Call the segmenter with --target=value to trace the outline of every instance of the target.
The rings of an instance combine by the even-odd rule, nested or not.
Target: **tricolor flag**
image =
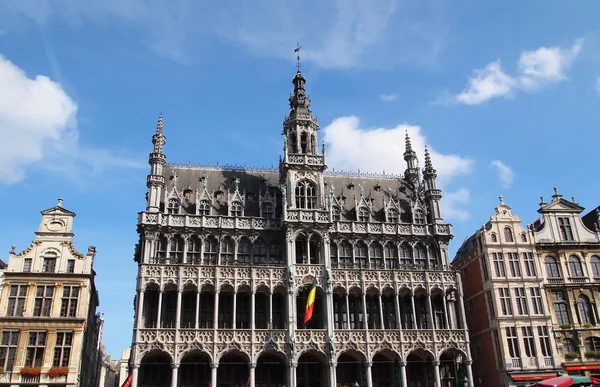
[[[130,387],[132,382],[132,374],[129,374],[129,375],[126,379],[122,386],[123,387]]]
[[[305,312],[304,319],[304,325],[306,325],[310,320],[312,318],[315,300],[316,292],[316,284],[314,280],[313,283],[308,295]]]

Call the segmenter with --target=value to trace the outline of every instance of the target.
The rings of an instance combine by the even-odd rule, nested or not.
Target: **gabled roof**
[[[58,204],[51,208],[41,211],[42,216],[43,215],[52,215],[58,213],[74,216],[77,215],[73,212],[68,210],[63,207],[62,208],[62,203],[63,199],[59,197],[58,202]]]
[[[542,204],[538,212],[543,214],[544,213],[556,212],[571,213],[579,213],[583,212],[585,208],[580,206],[576,203],[564,199],[563,197],[553,199],[550,203],[546,204]]]

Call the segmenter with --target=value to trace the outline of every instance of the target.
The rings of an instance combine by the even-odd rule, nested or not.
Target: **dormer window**
[[[513,235],[512,231],[509,227],[505,227],[504,230],[504,237],[506,242],[513,242]]]
[[[314,183],[308,180],[305,180],[298,182],[295,192],[296,198],[296,208],[303,209],[312,209],[316,208],[316,187]]]
[[[425,215],[423,211],[419,209],[417,209],[414,213],[414,223],[417,224],[426,224],[426,220]]]
[[[274,209],[272,204],[270,203],[264,203],[262,206],[262,217],[269,218],[273,218],[274,213]]]
[[[527,242],[527,238],[525,233],[521,233],[521,238],[522,242]]]
[[[357,220],[360,222],[368,222],[370,217],[369,216],[369,212],[367,208],[363,207],[359,207],[358,212]]]
[[[397,210],[393,208],[392,208],[388,210],[387,215],[387,221],[390,223],[397,223],[399,218],[399,215]]]
[[[172,198],[168,200],[167,213],[170,214],[176,215],[179,214],[180,205],[179,200],[175,198]]]
[[[570,222],[570,219],[567,217],[559,217],[558,220],[560,232],[562,240],[568,241],[572,241],[575,239],[574,238]]]
[[[497,243],[497,237],[495,233],[492,233],[491,236],[491,241],[495,243],[496,241]]]
[[[341,215],[340,208],[337,206],[333,206],[332,209],[332,218],[334,221],[338,221],[341,220]]]
[[[237,217],[241,217],[242,216],[243,208],[241,203],[237,201],[235,201],[231,203],[231,216]]]
[[[201,200],[198,206],[198,209],[199,215],[203,215],[205,216],[210,215],[210,207],[211,205],[209,201],[207,200]]]

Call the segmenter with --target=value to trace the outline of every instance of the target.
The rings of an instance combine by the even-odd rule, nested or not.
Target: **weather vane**
[[[300,61],[300,49],[303,47],[298,44],[300,43],[297,43],[297,47],[294,50],[295,53],[297,53],[297,69],[299,73],[300,71],[301,66]]]

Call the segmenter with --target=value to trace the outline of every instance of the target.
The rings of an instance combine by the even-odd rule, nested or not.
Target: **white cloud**
[[[382,94],[378,97],[383,101],[386,102],[390,102],[395,100],[399,97],[397,95],[393,94]]]
[[[501,185],[504,188],[509,188],[512,184],[514,180],[514,171],[508,166],[499,160],[493,160],[490,165],[491,167],[495,167],[497,170]]]
[[[371,67],[387,67],[402,63],[431,65],[435,63],[446,38],[443,21],[445,0],[436,0],[427,4],[411,0],[340,0],[332,1],[304,0],[299,8],[298,3],[278,0],[234,0],[223,2],[180,0],[118,0],[86,1],[56,0],[49,2],[34,0],[21,0],[7,3],[3,12],[6,24],[14,23],[15,15],[23,15],[42,25],[56,19],[62,19],[74,26],[107,22],[125,22],[141,31],[153,50],[160,55],[185,63],[199,59],[207,53],[202,46],[208,36],[241,43],[254,53],[292,60],[294,56],[292,51],[297,41],[304,45],[302,58],[330,68]]]
[[[64,171],[70,166],[71,177],[77,170],[86,169],[86,173],[94,173],[98,171],[97,163],[117,163],[121,165],[131,166],[133,162],[117,158],[106,150],[86,149],[79,145],[76,115],[78,108],[76,102],[71,99],[59,84],[42,75],[30,78],[21,69],[0,55],[0,136],[3,140],[0,144],[0,184],[14,184],[26,178],[28,170],[34,166],[46,169],[60,169]]]
[[[324,140],[328,144],[327,153],[327,164],[337,169],[370,172],[403,173],[407,165],[402,156],[405,150],[405,133],[409,134],[412,146],[422,164],[426,139],[419,126],[400,124],[393,128],[360,128],[359,118],[352,116],[336,118],[331,124],[324,128]],[[473,160],[453,154],[443,154],[428,145],[434,167],[438,172],[438,184],[442,189],[453,178],[470,173],[473,167]],[[446,192],[442,203],[446,217],[461,220],[465,219],[465,211],[452,206],[464,204],[463,198],[468,197],[468,190],[462,187],[459,191],[452,193]]]
[[[564,49],[557,47],[541,47],[534,51],[522,51],[518,63],[517,74],[513,76],[506,73],[501,69],[500,59],[490,63],[483,69],[473,69],[473,76],[469,79],[468,86],[456,96],[456,102],[471,105],[480,104],[493,98],[510,96],[517,91],[536,91],[545,85],[562,81],[568,78],[564,75],[581,50],[583,40],[579,39],[570,48]]]
[[[444,217],[451,219],[455,219],[459,221],[463,221],[468,220],[470,216],[469,212],[462,207],[468,203],[470,199],[470,193],[468,189],[464,188],[460,188],[456,191],[452,192],[446,192],[443,197],[441,203]]]

